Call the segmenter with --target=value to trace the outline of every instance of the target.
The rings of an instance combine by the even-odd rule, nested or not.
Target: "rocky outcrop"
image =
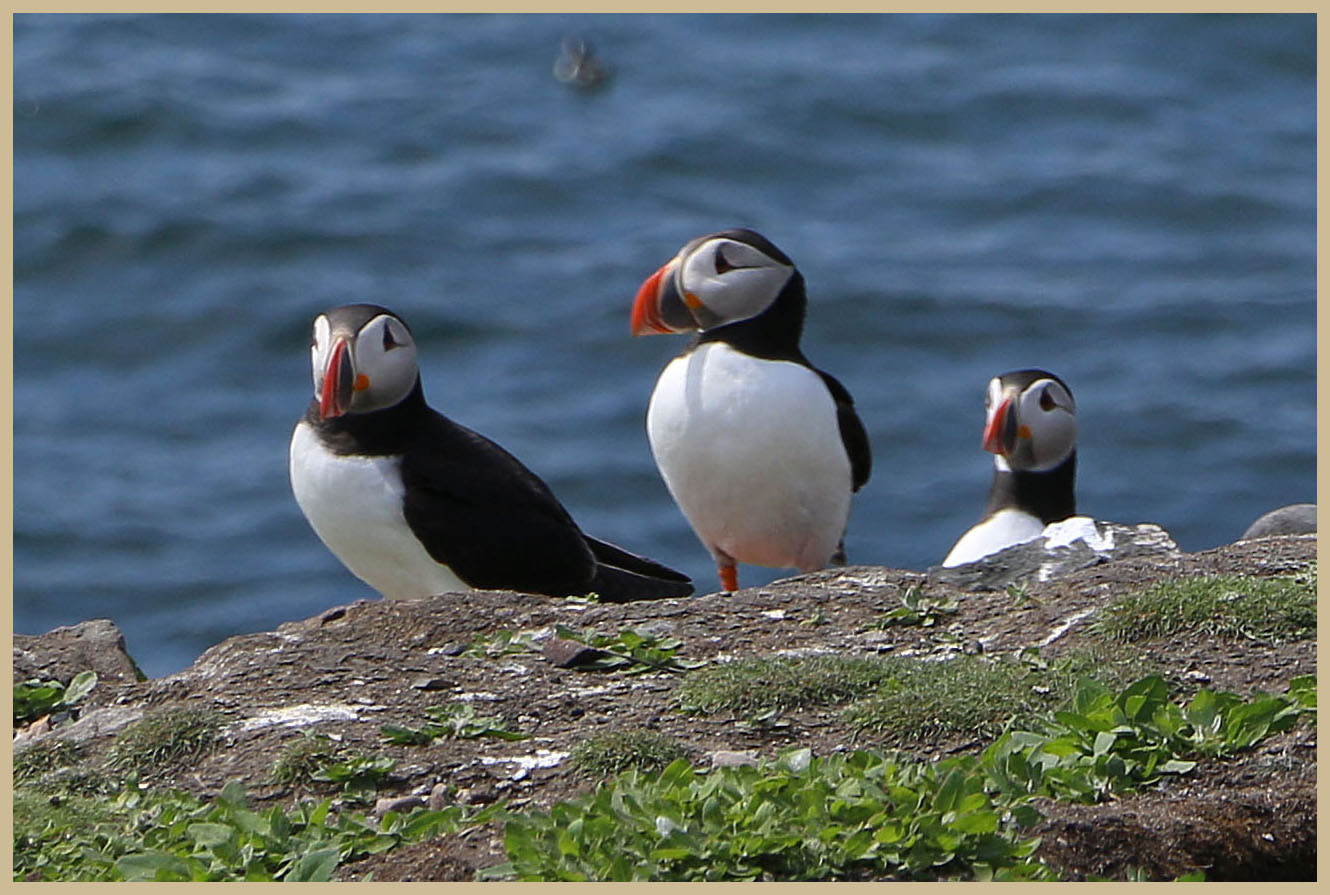
[[[358,601],[267,632],[234,637],[212,647],[184,672],[140,681],[113,624],[101,620],[15,640],[15,678],[68,677],[87,667],[100,677],[79,718],[31,739],[73,738],[85,744],[85,762],[97,763],[126,724],[151,713],[183,708],[207,709],[222,721],[216,747],[200,756],[143,769],[142,780],[212,795],[236,778],[259,800],[288,800],[299,794],[273,779],[273,763],[304,731],[332,734],[348,749],[398,760],[378,795],[424,802],[447,791],[455,801],[479,805],[501,798],[536,807],[585,791],[592,784],[566,761],[575,747],[599,731],[646,728],[678,740],[699,765],[723,755],[771,756],[795,744],[822,754],[847,747],[875,748],[875,737],[849,729],[837,710],[815,709],[786,713],[778,725],[741,724],[736,717],[682,714],[673,698],[681,674],[623,675],[585,670],[572,648],[551,646],[559,625],[601,634],[633,629],[678,639],[684,660],[715,662],[737,657],[818,652],[944,657],[963,650],[995,654],[1038,645],[1046,656],[1087,641],[1096,612],[1116,598],[1168,577],[1223,573],[1274,576],[1305,568],[1315,557],[1315,535],[1250,540],[1195,554],[1181,553],[1163,531],[1152,526],[1107,526],[1065,544],[1034,544],[981,568],[919,573],[866,565],[828,570],[734,593],[608,606],[505,592],[452,594],[421,601]],[[1239,762],[1207,763],[1173,786],[1095,806],[1049,806],[1041,854],[1070,875],[1107,875],[1145,867],[1166,878],[1203,868],[1211,879],[1315,877],[1315,731],[1304,725],[1276,737]],[[1176,678],[1241,693],[1282,690],[1291,677],[1315,672],[1315,639],[1286,644],[1196,637],[1144,645],[1151,658]],[[338,872],[350,880],[373,868],[376,879],[470,879],[476,869],[503,861],[501,839],[494,835],[422,843]],[[530,738],[516,743],[485,736],[410,746],[389,744],[380,731],[384,724],[420,727],[429,706],[459,702]],[[874,622],[899,606],[911,587],[959,607],[934,626],[881,626]],[[966,745],[939,741],[920,748],[937,755]],[[1013,578],[1022,581],[1018,597],[1004,588]]]
[[[105,619],[92,619],[70,626],[59,627],[42,635],[14,634],[14,653],[13,670],[15,682],[34,679],[49,680],[54,679],[66,684],[76,674],[89,669],[94,670],[103,684],[115,685],[143,680],[144,676],[128,653],[123,634],[112,621]]]

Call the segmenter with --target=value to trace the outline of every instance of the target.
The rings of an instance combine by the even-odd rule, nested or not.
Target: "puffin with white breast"
[[[314,320],[312,351],[314,396],[290,443],[290,477],[295,499],[318,536],[349,570],[387,598],[410,599],[469,589],[503,589],[554,596],[595,594],[607,602],[689,596],[693,590],[690,579],[674,570],[584,534],[544,482],[500,446],[428,407],[423,394],[414,340],[405,322],[389,310],[373,304],[352,304],[331,309]]]
[[[1022,369],[993,377],[988,386],[982,449],[994,453],[995,470],[983,518],[957,541],[942,563],[945,568],[973,562],[1005,548],[1040,536],[1047,525],[1075,516],[1076,406],[1069,386],[1056,375],[1040,369]]]
[[[651,450],[665,483],[695,533],[714,558],[723,590],[738,590],[737,563],[812,571],[844,560],[843,542],[853,493],[868,481],[872,465],[868,438],[849,392],[836,378],[812,365],[799,347],[807,302],[803,277],[789,257],[757,231],[732,228],[693,239],[640,286],[632,310],[632,335],[696,332],[684,352],[664,367],[650,398],[646,423]]]

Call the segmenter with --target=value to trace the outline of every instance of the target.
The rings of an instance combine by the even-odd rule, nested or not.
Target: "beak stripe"
[[[320,418],[327,419],[344,415],[349,405],[354,384],[352,377],[352,366],[347,342],[344,338],[340,338],[334,343],[324,375],[320,397]]]
[[[996,454],[1005,454],[1003,435],[1007,427],[1007,417],[1011,410],[1012,401],[1007,397],[994,412],[984,431],[982,444],[983,450]]]

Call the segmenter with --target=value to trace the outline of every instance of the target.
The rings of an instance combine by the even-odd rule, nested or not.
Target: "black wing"
[[[853,399],[847,389],[833,376],[815,368],[831,393],[836,405],[839,430],[851,467],[853,490],[858,491],[870,478],[872,462],[871,449],[866,431],[854,407]]]
[[[433,559],[450,567],[468,586],[485,589],[505,589],[556,596],[579,595],[594,589],[596,562],[582,532],[545,483],[498,444],[432,411],[428,434],[404,451],[401,472],[406,491],[403,514],[411,528]]]

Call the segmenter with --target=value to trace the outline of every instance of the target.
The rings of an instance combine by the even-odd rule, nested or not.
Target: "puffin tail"
[[[690,578],[653,560],[631,553],[607,542],[586,536],[586,541],[598,563],[593,588],[601,602],[615,603],[643,600],[688,597],[695,591]]]

